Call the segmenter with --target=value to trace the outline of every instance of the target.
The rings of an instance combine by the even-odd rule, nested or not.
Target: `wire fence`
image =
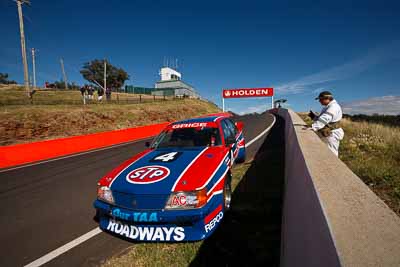
[[[105,95],[100,101],[97,95],[93,95],[92,97],[86,96],[85,98],[69,99],[35,98],[35,96],[31,99],[27,98],[29,97],[18,99],[0,99],[0,106],[23,105],[94,105],[117,104],[136,104],[157,102],[170,101],[177,101],[185,99],[180,97],[160,96],[139,95],[125,96],[119,96],[118,94],[114,94],[111,99],[106,99]]]

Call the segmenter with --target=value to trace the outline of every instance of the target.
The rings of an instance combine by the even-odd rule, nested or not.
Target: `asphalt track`
[[[0,196],[1,206],[0,229],[0,266],[24,266],[76,239],[96,228],[98,224],[93,220],[94,212],[92,204],[96,196],[96,182],[107,172],[145,148],[144,144],[146,140],[107,149],[16,169],[0,170]],[[45,264],[47,266],[97,266],[107,258],[120,252],[133,244],[104,233],[100,233],[60,255]],[[234,120],[244,121],[244,132],[246,143],[255,138],[272,124],[274,117],[267,113],[234,117]],[[247,147],[248,159],[254,157],[263,142],[265,135]]]

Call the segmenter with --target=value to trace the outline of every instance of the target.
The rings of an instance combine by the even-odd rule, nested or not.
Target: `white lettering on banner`
[[[209,223],[205,225],[205,229],[206,233],[207,233],[213,229],[217,223],[221,222],[220,221],[223,217],[223,212],[221,211],[218,215],[213,218]]]
[[[247,97],[262,97],[273,96],[273,88],[243,88],[241,89],[224,89],[223,92],[223,98],[228,98]]]
[[[180,241],[184,240],[185,236],[184,229],[183,227],[146,227],[130,225],[124,224],[114,220],[109,220],[108,227],[107,225],[107,230],[128,238],[137,240],[138,239],[144,241]]]

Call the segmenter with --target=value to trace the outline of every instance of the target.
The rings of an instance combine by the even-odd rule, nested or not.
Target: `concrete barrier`
[[[280,109],[275,113],[285,119],[285,135],[286,147],[284,208],[282,222],[281,266],[374,266],[400,266],[400,218],[355,175],[349,168],[332,153],[316,134],[309,130],[303,129],[305,124],[297,114],[290,110]]]

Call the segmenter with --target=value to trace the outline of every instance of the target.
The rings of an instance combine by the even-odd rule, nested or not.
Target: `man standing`
[[[321,136],[323,141],[327,144],[330,150],[337,156],[338,156],[339,145],[344,136],[344,132],[339,123],[342,118],[342,110],[340,106],[329,91],[325,91],[320,93],[318,97],[314,99],[319,100],[319,101],[323,107],[320,114],[317,115],[310,111],[309,115],[313,120],[312,129],[316,132]]]

